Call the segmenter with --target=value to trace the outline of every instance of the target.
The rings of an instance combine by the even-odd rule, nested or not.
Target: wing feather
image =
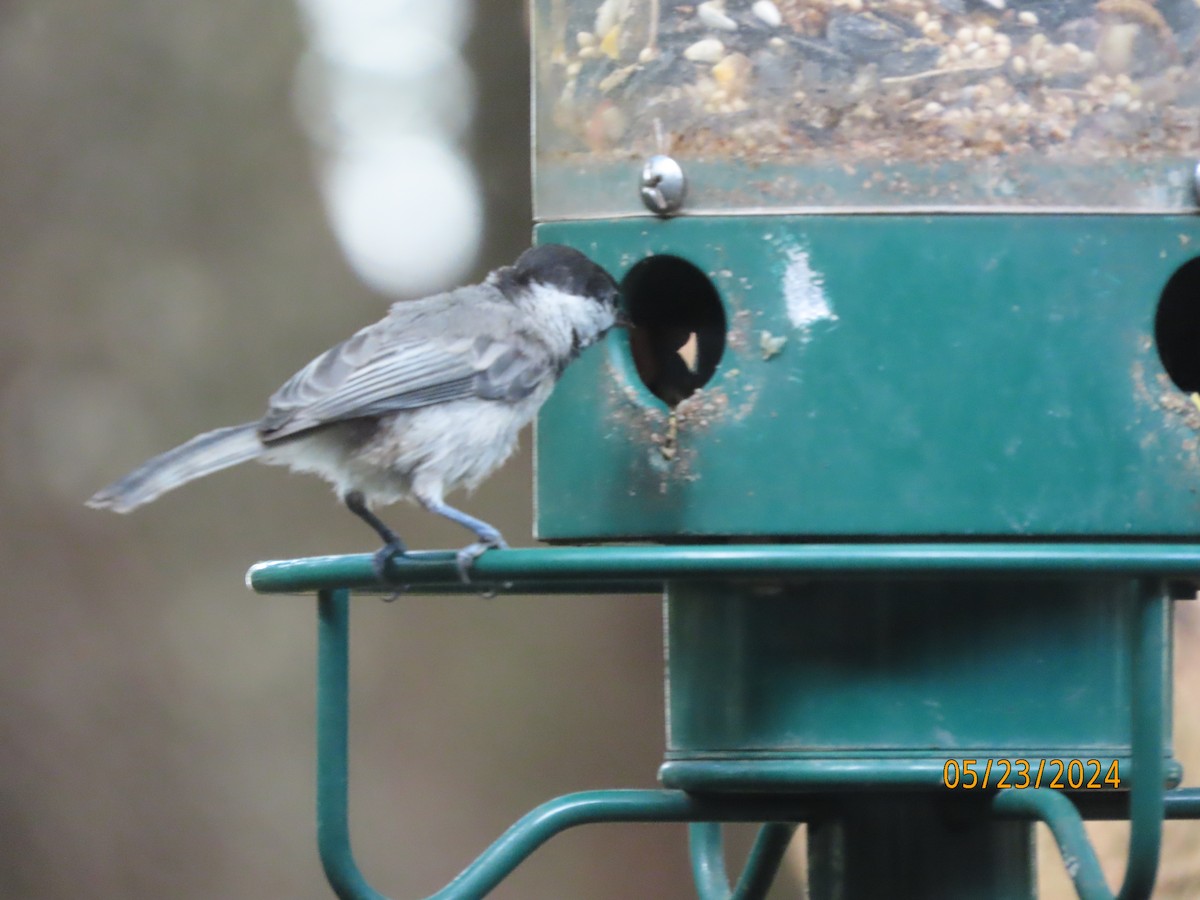
[[[543,351],[523,333],[514,317],[520,314],[509,302],[470,302],[458,291],[428,300],[396,304],[389,316],[322,354],[298,372],[273,395],[259,427],[259,435],[267,443],[333,422],[472,398],[513,402],[531,394],[551,371]]]

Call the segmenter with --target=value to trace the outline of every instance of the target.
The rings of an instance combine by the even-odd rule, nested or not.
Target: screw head
[[[671,157],[664,155],[655,155],[648,159],[642,169],[640,183],[640,196],[645,206],[652,212],[660,216],[670,216],[681,209],[686,193],[686,179],[680,165]]]

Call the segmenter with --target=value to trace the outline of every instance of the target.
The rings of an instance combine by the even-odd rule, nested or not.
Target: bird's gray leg
[[[459,550],[456,555],[457,568],[463,583],[470,583],[468,571],[475,560],[487,550],[494,548],[507,549],[507,545],[499,531],[494,527],[446,504],[441,500],[425,497],[418,497],[421,504],[428,510],[444,517],[474,532],[480,540]]]
[[[381,581],[385,580],[385,574],[388,563],[397,555],[403,555],[407,552],[405,545],[399,536],[368,508],[364,495],[359,491],[351,491],[346,494],[343,500],[347,508],[371,527],[384,542],[384,546],[374,554],[372,564],[376,577]]]

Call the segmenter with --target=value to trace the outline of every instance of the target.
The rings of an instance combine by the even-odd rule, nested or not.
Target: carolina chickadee
[[[270,398],[265,416],[258,421],[207,432],[147,462],[92,497],[86,505],[126,513],[191,480],[251,459],[316,474],[330,482],[349,510],[369,524],[385,542],[373,559],[379,576],[393,556],[406,552],[402,539],[375,515],[372,508],[406,498],[473,531],[479,540],[457,552],[460,575],[488,548],[507,546],[497,529],[444,503],[444,494],[459,487],[473,489],[513,453],[520,429],[534,417],[569,362],[617,323],[618,289],[611,275],[578,251],[562,245],[543,245],[524,252],[513,266],[496,269],[482,283],[422,299],[393,304],[386,317],[317,357],[292,377]]]

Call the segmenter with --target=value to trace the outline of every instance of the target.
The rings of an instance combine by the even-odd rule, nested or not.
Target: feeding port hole
[[[1160,359],[1167,374],[1178,388],[1186,392],[1200,392],[1200,256],[1182,265],[1169,279],[1159,300],[1154,327],[1155,342]]]
[[[638,375],[649,390],[672,408],[711,380],[723,355],[727,325],[724,309],[715,286],[699,268],[682,258],[670,255],[656,255],[645,259],[633,266],[622,282],[621,290],[631,324],[629,335],[631,353]]]

